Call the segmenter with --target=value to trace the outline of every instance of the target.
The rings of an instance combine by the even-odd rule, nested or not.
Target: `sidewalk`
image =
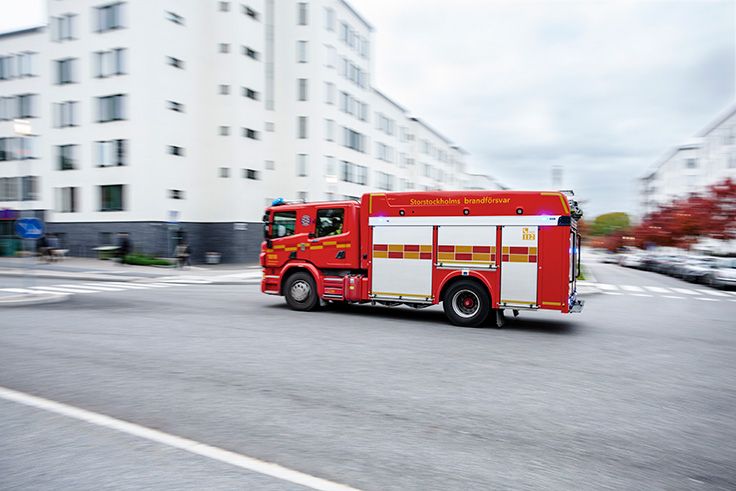
[[[198,280],[209,283],[239,283],[247,280],[251,284],[256,277],[260,281],[261,270],[259,265],[208,265],[188,267],[182,270],[171,267],[162,267],[122,265],[114,261],[71,257],[56,263],[44,263],[35,258],[0,258],[0,276],[22,276],[29,275],[39,278],[66,279],[75,279],[91,281],[144,281],[159,280],[176,281],[177,279],[194,281]]]

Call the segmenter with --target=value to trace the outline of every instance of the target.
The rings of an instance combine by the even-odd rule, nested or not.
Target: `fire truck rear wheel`
[[[480,326],[485,322],[489,315],[491,310],[491,303],[490,298],[485,288],[476,282],[468,280],[462,280],[451,285],[445,292],[443,299],[443,307],[446,315],[452,324],[464,327],[476,327]]]
[[[285,297],[288,305],[294,310],[305,311],[313,310],[319,303],[319,299],[317,295],[317,290],[315,282],[313,278],[309,273],[303,272],[298,272],[293,274],[289,277],[285,286]]]

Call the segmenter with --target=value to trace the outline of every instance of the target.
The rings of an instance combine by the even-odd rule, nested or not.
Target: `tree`
[[[594,219],[593,223],[590,226],[590,235],[597,236],[606,236],[623,229],[630,227],[631,222],[628,214],[621,212],[613,212],[600,215]]]

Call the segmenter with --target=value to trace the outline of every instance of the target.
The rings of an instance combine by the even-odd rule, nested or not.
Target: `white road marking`
[[[170,284],[152,283],[151,283],[145,283],[144,285],[148,287],[159,288],[167,288],[175,285]]]
[[[672,288],[673,291],[684,294],[691,295],[700,295],[696,292],[688,289],[680,288]]]
[[[0,291],[8,292],[9,293],[29,294],[38,293],[36,292],[31,290],[18,288],[3,288],[5,289],[0,289]]]
[[[320,491],[357,491],[356,488],[330,481],[275,464],[178,436],[149,428],[101,414],[6,388],[0,386],[0,398],[9,401],[61,415],[91,424],[103,427],[182,450],[243,469]]]
[[[632,293],[629,295],[633,296],[642,297],[651,297],[653,296],[649,294],[637,293]]]
[[[619,292],[605,291],[601,293],[612,295],[623,295],[623,293]]]
[[[704,301],[717,302],[720,300],[716,299],[702,297],[697,297],[694,299]]]
[[[139,285],[132,285],[128,283],[118,282],[106,282],[112,286],[124,289],[149,289],[145,286]]]
[[[598,284],[597,286],[602,289],[605,290],[618,290],[618,288],[616,285],[604,284]]]
[[[728,297],[728,295],[722,292],[717,291],[713,290],[700,289],[699,292],[715,296],[724,297]]]
[[[658,293],[670,293],[670,290],[669,290],[665,288],[654,286],[645,286],[645,288],[653,292]]]
[[[672,295],[664,295],[661,297],[665,298],[676,299],[684,299],[684,297]]]
[[[42,287],[31,287],[32,289],[40,291],[49,292],[74,293],[84,294],[101,293],[100,291],[93,290],[89,290],[78,288],[66,288],[50,286],[46,286]]]
[[[726,292],[732,295],[736,296],[736,291],[728,291],[730,292]]]
[[[101,291],[123,291],[125,290],[115,286],[116,287],[111,287],[106,284],[104,286],[96,284],[97,283],[87,283],[82,285],[85,288],[92,288],[97,289]]]
[[[629,285],[622,285],[621,288],[622,289],[626,291],[639,292],[643,291],[641,287]]]

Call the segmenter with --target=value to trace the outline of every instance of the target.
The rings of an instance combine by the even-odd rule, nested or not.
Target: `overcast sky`
[[[471,153],[468,160],[473,171],[489,173],[513,189],[551,188],[551,168],[557,164],[564,168],[563,188],[573,188],[580,199],[586,200],[585,211],[589,217],[607,211],[638,211],[637,179],[669,148],[694,135],[734,102],[736,45],[736,0],[650,1],[627,2],[622,0],[581,1],[395,0],[349,0],[374,27],[374,85]],[[34,23],[43,18],[40,0],[0,0],[0,31]]]

